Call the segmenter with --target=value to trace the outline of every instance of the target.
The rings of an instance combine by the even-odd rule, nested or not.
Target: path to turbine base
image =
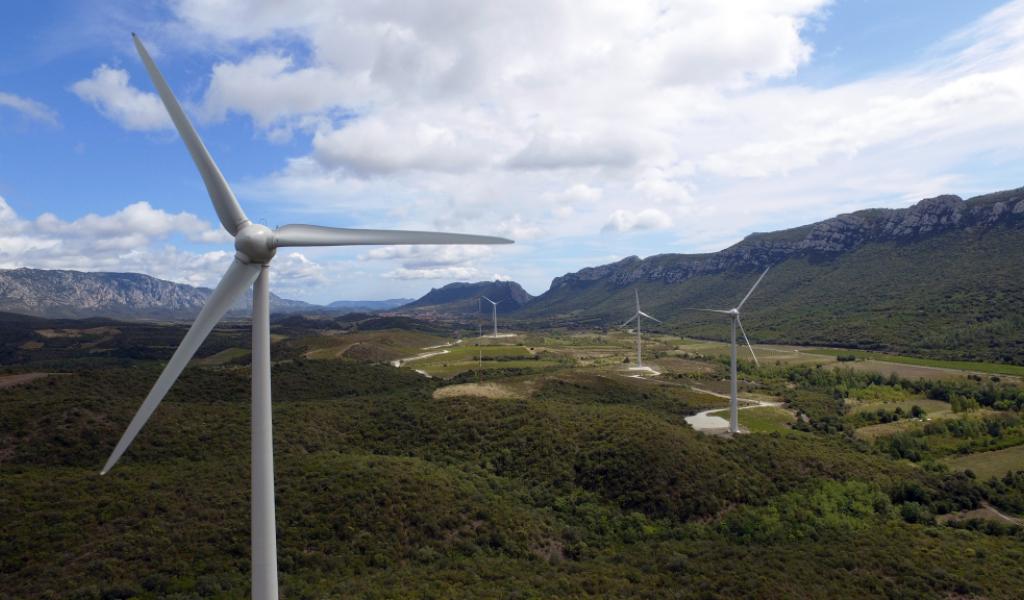
[[[729,426],[729,421],[721,417],[713,415],[710,413],[720,412],[729,408],[716,407],[718,408],[709,409],[685,418],[685,421],[698,431],[727,430]],[[761,407],[780,407],[784,404],[780,402],[768,402],[757,400],[741,398],[737,397],[738,402],[748,403],[745,405],[738,406],[738,410],[742,410]],[[699,392],[727,399],[730,399],[729,395],[714,392],[700,388],[690,386],[693,390]]]
[[[399,367],[403,366],[405,363],[424,359],[436,356],[450,353],[449,349],[445,349],[434,352],[429,352],[410,357],[392,361],[392,366]],[[423,348],[425,350],[440,348],[459,344],[464,340],[460,339],[451,343]],[[421,373],[423,372],[418,370],[416,371]]]

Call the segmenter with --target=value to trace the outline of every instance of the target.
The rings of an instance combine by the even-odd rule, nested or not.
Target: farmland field
[[[1001,477],[1011,471],[1024,470],[1024,445],[1021,445],[994,451],[976,453],[963,456],[950,457],[942,461],[952,469],[961,470],[971,470],[980,479],[984,480],[994,477]]]
[[[738,411],[739,426],[755,433],[787,432],[792,431],[790,425],[796,420],[791,412],[779,407],[767,406],[762,407],[743,409]],[[716,416],[729,420],[729,409],[710,413],[711,416]]]
[[[844,355],[854,356],[859,359],[902,364],[960,371],[1020,376],[1024,376],[1024,366],[1011,365],[995,363],[929,359],[861,350],[854,350],[823,348],[807,349],[808,352],[833,356]]]

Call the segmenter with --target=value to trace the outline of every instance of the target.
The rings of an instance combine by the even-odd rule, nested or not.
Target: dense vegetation
[[[915,462],[848,434],[855,423],[843,400],[856,396],[886,399],[964,397],[988,408],[1005,401],[1000,434],[1017,432],[1017,389],[1002,382],[967,380],[942,384],[906,381],[839,369],[742,365],[746,388],[788,395],[807,431],[722,438],[695,433],[682,419],[698,410],[722,406],[722,399],[690,389],[692,383],[711,386],[722,366],[656,383],[577,370],[488,369],[487,380],[527,391],[513,398],[434,397],[439,387],[478,379],[469,371],[448,382],[425,378],[409,370],[338,358],[308,359],[306,354],[339,344],[334,333],[321,339],[292,320],[274,330],[289,337],[274,344],[274,419],[281,586],[285,597],[620,597],[1017,597],[1024,566],[1019,528],[971,521],[940,524],[938,516],[991,503],[1011,512],[1024,509],[1024,472],[985,482],[944,468],[931,455]],[[105,477],[97,472],[162,366],[158,361],[124,359],[118,364],[68,362],[69,371],[0,390],[0,590],[14,598],[238,598],[248,592],[249,373],[244,361],[190,366],[117,468]],[[203,354],[210,355],[245,332],[227,327]],[[383,333],[381,339],[418,339],[422,332]],[[976,410],[957,413],[958,418],[988,420]],[[153,336],[160,347],[180,329]]]

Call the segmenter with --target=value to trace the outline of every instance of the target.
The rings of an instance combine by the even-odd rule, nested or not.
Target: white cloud
[[[470,267],[446,267],[411,269],[402,267],[382,274],[386,278],[406,280],[428,279],[443,280],[453,280],[462,281],[475,279],[479,277],[480,273],[476,268]]]
[[[409,245],[407,246],[384,246],[372,249],[361,255],[359,260],[401,260],[404,267],[417,268],[461,265],[491,256],[493,252],[489,246],[459,245],[438,246],[430,245]]]
[[[655,209],[644,209],[636,212],[620,209],[612,213],[603,229],[605,231],[625,232],[661,229],[672,227],[672,219],[662,211]]]
[[[480,164],[485,156],[464,140],[466,136],[443,124],[423,122],[393,113],[389,120],[374,116],[359,119],[332,131],[318,132],[313,140],[314,155],[320,164],[328,168],[340,167],[361,175],[385,174],[403,170],[463,171]]]
[[[219,227],[212,226],[191,213],[182,212],[173,214],[152,207],[148,202],[142,201],[130,205],[110,215],[105,216],[90,214],[70,222],[62,220],[50,213],[44,213],[35,221],[35,230],[47,235],[92,237],[98,243],[107,243],[131,248],[131,243],[140,239],[165,238],[171,234],[177,233],[194,242],[231,244],[232,237]]]
[[[360,226],[450,230],[505,235],[530,243],[493,250],[491,255],[452,257],[430,251],[380,249],[361,254],[360,267],[401,279],[476,277],[488,272],[530,273],[539,288],[558,269],[585,266],[595,256],[719,248],[754,230],[777,229],[872,205],[896,206],[937,192],[985,191],[966,163],[977,160],[1015,162],[1024,158],[1016,133],[1024,124],[1024,1],[1010,2],[911,62],[836,85],[804,86],[790,78],[816,58],[804,32],[825,15],[826,0],[700,0],[573,3],[566,1],[396,3],[306,0],[285,4],[250,0],[183,0],[173,5],[178,29],[196,37],[195,47],[219,50],[200,109],[210,119],[246,114],[269,141],[294,140],[295,154],[276,171],[238,186],[244,196]],[[594,235],[600,232],[647,232],[634,236]]]
[[[169,280],[197,285],[215,285],[229,264],[232,256],[229,236],[193,215],[185,212],[174,214],[155,209],[145,202],[136,203],[109,215],[90,214],[73,221],[65,221],[47,212],[34,220],[20,218],[4,198],[0,197],[0,223],[8,233],[0,241],[0,268],[24,267],[94,271],[141,272]],[[171,244],[174,236],[179,236],[196,243],[224,243],[228,249],[202,252],[184,251]]]
[[[71,86],[72,91],[81,99],[94,105],[100,112],[126,129],[140,131],[171,129],[173,125],[157,94],[143,92],[130,85],[127,71],[102,65],[94,70],[90,78],[78,81]]]
[[[346,93],[352,82],[346,81],[332,70],[320,67],[294,68],[291,57],[274,54],[257,54],[237,63],[221,63],[214,66],[210,83],[205,93],[203,104],[204,115],[212,119],[222,119],[231,111],[250,115],[259,126],[266,128],[278,122],[343,106],[351,106],[350,95]]]
[[[58,124],[57,112],[40,102],[13,94],[0,92],[0,106],[11,108],[29,118],[34,120],[44,122],[54,127]]]

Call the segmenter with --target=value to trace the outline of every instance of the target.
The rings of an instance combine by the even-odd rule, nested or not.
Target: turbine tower
[[[624,327],[634,320],[636,320],[636,330],[637,362],[636,369],[643,369],[642,358],[642,349],[641,326],[642,318],[647,318],[659,323],[663,322],[649,315],[641,310],[638,295],[638,291],[634,288],[636,305],[636,313],[620,327]]]
[[[731,375],[730,390],[730,420],[729,431],[734,434],[739,432],[738,419],[737,378],[737,344],[736,331],[738,326],[755,362],[759,366],[758,360],[743,328],[740,318],[740,310],[770,269],[768,266],[736,307],[728,310],[696,308],[688,308],[684,310],[694,310],[728,315],[731,319],[731,356],[730,371]]]
[[[503,301],[498,301],[496,302],[485,296],[481,297],[486,300],[492,304],[493,328],[493,337],[496,338],[498,337],[497,328],[497,323],[496,306]]]
[[[429,232],[348,229],[308,225],[286,225],[273,230],[249,221],[227,183],[140,40],[133,34],[134,44],[163,103],[200,172],[221,224],[233,236],[236,253],[233,260],[120,439],[101,472],[105,475],[116,464],[150,417],[203,341],[240,295],[253,285],[252,332],[252,424],[251,448],[252,470],[252,599],[275,600],[278,595],[273,468],[269,305],[269,265],[279,247],[423,244],[498,244],[512,241],[495,237]]]

